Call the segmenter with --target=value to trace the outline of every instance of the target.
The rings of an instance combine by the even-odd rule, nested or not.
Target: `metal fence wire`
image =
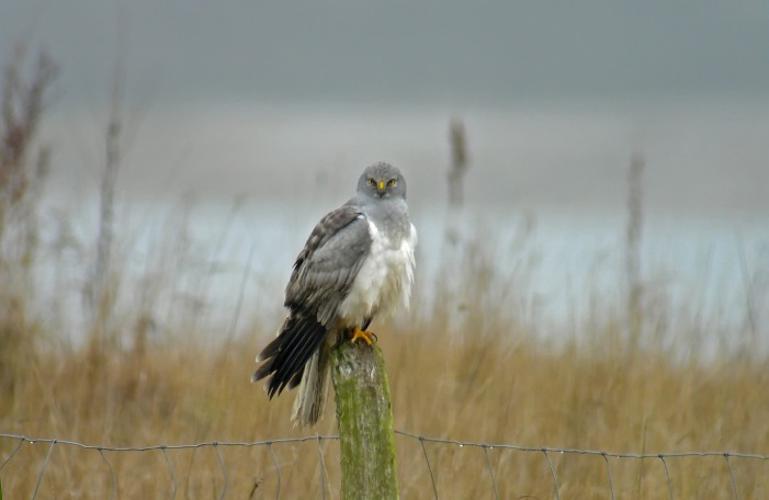
[[[535,454],[541,456],[547,465],[547,475],[552,483],[552,499],[561,500],[561,488],[558,471],[551,459],[552,455],[579,455],[596,457],[604,462],[606,495],[613,500],[617,498],[612,471],[612,460],[652,460],[658,462],[664,471],[668,499],[676,499],[669,462],[677,459],[688,458],[715,458],[723,461],[729,476],[730,497],[735,500],[742,498],[733,466],[733,460],[757,461],[766,464],[769,460],[769,455],[726,451],[692,451],[657,453],[611,452],[600,450],[526,446],[509,443],[487,443],[430,437],[396,429],[395,434],[419,445],[429,479],[433,498],[451,498],[450,493],[439,494],[434,461],[430,457],[429,447],[434,446],[480,449],[483,453],[483,465],[495,499],[501,498],[495,473],[490,456],[491,450],[506,450],[526,454]],[[338,441],[338,435],[320,435],[280,438],[256,441],[210,441],[185,444],[162,444],[124,447],[85,443],[59,438],[39,438],[10,433],[0,433],[0,440],[15,442],[8,454],[0,459],[0,479],[5,468],[14,458],[24,445],[46,445],[45,455],[37,470],[32,499],[38,498],[47,470],[51,465],[51,455],[55,447],[71,447],[97,453],[109,473],[109,493],[104,496],[111,499],[117,498],[118,476],[109,457],[113,454],[156,452],[161,454],[171,484],[169,497],[175,499],[179,485],[175,470],[166,452],[209,448],[214,451],[219,473],[223,486],[217,495],[219,499],[227,498],[229,490],[229,471],[221,452],[222,448],[245,448],[262,447],[267,450],[276,478],[274,498],[281,498],[282,481],[280,465],[273,446],[313,442],[317,443],[322,493],[325,499],[327,481],[322,443],[326,441]]]

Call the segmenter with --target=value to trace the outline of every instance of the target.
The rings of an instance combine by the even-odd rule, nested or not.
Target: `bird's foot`
[[[377,336],[372,332],[365,331],[360,329],[359,327],[354,327],[353,334],[350,342],[355,343],[358,339],[362,339],[365,342],[370,346],[378,340]]]

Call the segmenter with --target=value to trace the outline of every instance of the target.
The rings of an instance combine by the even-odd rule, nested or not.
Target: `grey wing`
[[[299,309],[314,313],[320,323],[329,327],[339,306],[347,295],[358,273],[370,250],[372,241],[367,220],[364,214],[352,205],[345,205],[325,216],[315,228],[302,251],[297,258],[291,278],[286,289],[285,305],[291,309]]]
[[[293,387],[299,384],[306,364],[319,347],[332,325],[337,309],[348,293],[356,276],[370,249],[371,237],[368,231],[368,222],[363,214],[353,206],[347,204],[324,217],[313,231],[296,260],[293,272],[286,290],[285,304],[290,311],[277,337],[264,348],[257,359],[262,363],[253,376],[254,381],[270,376],[267,388],[270,397],[281,392],[286,386]]]

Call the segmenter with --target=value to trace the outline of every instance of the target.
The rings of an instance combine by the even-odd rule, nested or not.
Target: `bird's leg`
[[[359,339],[363,339],[370,347],[377,339],[376,335],[372,332],[369,332],[356,326],[353,330],[352,339],[351,337],[351,342],[355,343]]]
[[[378,342],[378,338],[377,335],[373,332],[369,331],[368,329],[373,319],[373,317],[367,317],[364,321],[362,327],[360,328],[370,336],[368,337],[373,337],[374,342]]]

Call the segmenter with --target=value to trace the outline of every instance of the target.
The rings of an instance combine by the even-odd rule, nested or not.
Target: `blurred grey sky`
[[[175,0],[106,1],[102,0],[1,0],[0,5],[0,58],[7,57],[9,43],[22,40],[48,48],[63,66],[63,102],[87,101],[104,92],[117,52],[124,53],[127,73],[139,89],[166,104],[191,100],[312,100],[470,104],[491,104],[512,100],[573,98],[637,98],[692,95],[769,96],[769,2],[762,0],[711,2],[657,0],[633,1],[461,1],[453,0],[366,2],[352,0],[283,2]]]
[[[79,192],[84,183],[96,190],[103,161],[103,133],[111,81],[117,57],[123,58],[130,140],[124,149],[120,194],[163,197],[189,190],[228,196],[243,192],[257,198],[310,199],[328,206],[348,195],[362,166],[377,160],[392,160],[407,172],[412,190],[423,200],[442,200],[448,159],[447,127],[450,116],[461,115],[467,124],[472,165],[467,184],[469,202],[512,203],[520,207],[596,207],[624,211],[625,171],[631,151],[641,148],[647,155],[646,195],[651,209],[755,213],[769,210],[769,0],[710,2],[655,0],[638,1],[522,2],[415,1],[365,2],[350,0],[285,2],[170,0],[0,0],[0,65],[6,60],[15,41],[48,49],[62,68],[45,137],[54,150],[56,184]]]

